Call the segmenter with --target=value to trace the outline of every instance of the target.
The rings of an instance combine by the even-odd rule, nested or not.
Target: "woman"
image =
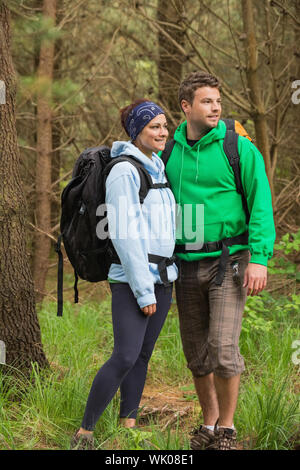
[[[140,178],[137,168],[127,161],[115,164],[108,175],[106,182],[106,199],[109,230],[112,242],[120,261],[111,265],[109,272],[109,278],[112,295],[112,317],[114,333],[114,349],[110,358],[97,373],[91,388],[81,426],[73,438],[72,448],[83,449],[93,448],[93,431],[100,416],[120,387],[121,396],[120,417],[124,427],[134,427],[138,409],[146,378],[147,368],[154,346],[165,320],[170,306],[172,293],[172,283],[177,277],[177,268],[172,259],[175,241],[175,201],[171,190],[163,185],[166,181],[163,163],[156,153],[164,149],[168,135],[166,118],[163,110],[153,102],[143,99],[137,101],[121,110],[121,123],[132,141],[126,142],[114,142],[111,151],[112,158],[120,156],[132,156],[141,163],[149,173],[154,184],[158,183],[158,188],[150,189],[142,205],[139,198]],[[165,287],[162,281],[162,266],[149,261],[149,254],[164,257],[170,261],[164,267],[169,287]]]

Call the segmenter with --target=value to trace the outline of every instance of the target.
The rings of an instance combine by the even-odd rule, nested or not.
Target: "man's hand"
[[[156,304],[153,304],[146,306],[141,309],[145,315],[150,316],[152,316],[156,311]]]
[[[252,296],[256,295],[260,292],[266,287],[267,281],[267,267],[262,265],[253,263],[249,263],[244,275],[244,280],[243,287],[247,287],[247,294]]]

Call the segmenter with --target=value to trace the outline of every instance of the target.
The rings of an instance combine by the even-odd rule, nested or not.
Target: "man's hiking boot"
[[[215,441],[212,447],[212,450],[237,450],[237,440],[236,438],[237,434],[236,430],[231,428],[220,427],[215,429]]]
[[[205,426],[200,424],[199,428],[194,429],[192,432],[192,437],[190,443],[191,449],[194,450],[208,450],[212,448],[214,446],[216,438],[215,436],[215,432],[210,430]]]
[[[71,441],[71,450],[96,450],[94,438],[92,434],[91,435],[85,434],[78,434],[78,432],[76,432]]]

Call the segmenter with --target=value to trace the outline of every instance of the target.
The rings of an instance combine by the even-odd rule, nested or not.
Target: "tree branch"
[[[291,17],[296,24],[296,25],[300,26],[300,22],[288,9],[277,0],[271,0],[271,6],[275,5],[279,7],[285,13]]]
[[[103,59],[95,66],[95,70],[94,71],[89,78],[85,80],[85,81],[79,89],[71,95],[62,103],[57,107],[54,109],[54,113],[56,113],[66,104],[76,96],[89,84],[92,79],[96,74],[100,68],[104,66],[110,55],[113,44],[115,40],[116,36],[119,31],[120,28],[118,27],[113,34],[113,35],[106,53]]]

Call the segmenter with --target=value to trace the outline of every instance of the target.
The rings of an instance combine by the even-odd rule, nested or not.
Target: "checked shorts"
[[[212,372],[221,377],[228,378],[241,373],[244,369],[244,361],[239,349],[239,340],[247,289],[242,287],[244,274],[249,261],[249,253],[246,249],[230,256],[226,268],[225,276],[221,286],[216,285],[214,281],[218,270],[219,258],[210,257],[197,261],[181,261],[179,278],[176,282],[176,296],[179,315],[181,337],[188,368],[190,369],[194,377],[204,376]],[[239,283],[233,279],[233,266],[237,262],[239,269]]]

